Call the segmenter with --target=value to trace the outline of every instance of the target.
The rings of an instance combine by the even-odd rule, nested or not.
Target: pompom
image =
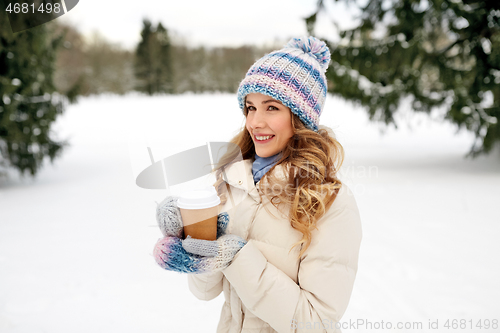
[[[309,36],[310,37],[293,38],[289,41],[285,47],[301,49],[303,52],[312,54],[316,59],[319,63],[321,68],[325,71],[327,70],[331,58],[329,49],[325,43],[319,39]]]

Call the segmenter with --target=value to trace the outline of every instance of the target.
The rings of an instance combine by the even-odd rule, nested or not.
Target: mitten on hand
[[[200,264],[205,271],[219,271],[229,266],[237,252],[246,244],[246,241],[237,235],[228,234],[222,236],[215,241],[195,239],[188,236],[182,243],[183,248],[188,252],[202,257],[202,261]]]
[[[171,237],[183,238],[183,225],[180,210],[177,205],[178,197],[168,196],[161,203],[157,205],[156,214],[156,219],[159,227],[163,235]]]
[[[210,241],[194,239],[189,237],[183,241],[178,237],[165,237],[157,242],[154,251],[154,256],[157,263],[165,269],[185,273],[202,273],[219,271],[228,266],[234,256],[247,242],[237,235],[224,235],[229,221],[229,215],[225,212],[218,215],[217,232],[217,241]],[[182,243],[186,243],[186,248],[194,252],[187,252]]]
[[[201,263],[205,265],[204,270],[211,271],[219,271],[229,266],[237,252],[246,244],[246,241],[237,235],[229,234],[225,234],[229,220],[227,213],[222,213],[218,219],[218,233],[216,241],[211,241],[192,238],[189,235],[182,243],[183,248],[188,252],[196,255],[204,257],[205,261]]]

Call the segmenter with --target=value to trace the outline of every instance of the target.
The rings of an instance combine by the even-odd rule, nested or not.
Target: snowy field
[[[151,147],[155,160],[213,141],[228,141],[243,124],[243,117],[238,109],[235,96],[226,94],[147,97],[134,94],[125,97],[103,96],[83,99],[68,108],[55,127],[59,138],[68,138],[72,144],[53,165],[47,164],[34,181],[13,175],[11,179],[0,181],[0,333],[175,332],[215,332],[223,301],[222,295],[210,302],[199,301],[189,292],[185,275],[162,270],[154,261],[151,250],[161,234],[156,226],[155,205],[167,194],[166,190],[146,190],[135,186],[135,176],[151,163],[147,147]],[[463,158],[473,139],[466,131],[455,134],[455,127],[438,120],[438,113],[432,116],[405,114],[399,116],[400,129],[391,128],[382,136],[377,125],[368,121],[365,112],[330,96],[320,122],[332,128],[347,152],[341,179],[354,191],[363,222],[363,237],[358,274],[350,304],[343,320],[344,332],[499,332],[500,328],[485,329],[488,320],[500,320],[500,220],[498,216],[500,197],[500,153],[470,161]],[[449,318],[450,330],[444,326]]]

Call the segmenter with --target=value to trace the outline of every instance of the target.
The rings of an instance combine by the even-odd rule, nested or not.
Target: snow
[[[71,145],[52,165],[48,163],[35,180],[23,179],[12,173],[12,179],[0,181],[0,332],[122,332],[215,332],[224,296],[208,302],[199,301],[189,292],[185,275],[162,270],[154,261],[151,250],[161,234],[157,227],[154,214],[156,205],[167,194],[167,190],[147,190],[135,186],[135,176],[151,163],[147,148],[151,148],[155,160],[213,141],[228,141],[245,122],[233,94],[219,94],[146,97],[135,93],[124,96],[104,95],[82,99],[76,104],[69,106],[54,128],[60,139],[69,138]],[[497,205],[500,199],[500,153],[468,161],[464,157],[472,142],[472,135],[440,120],[438,114],[428,115],[405,112],[398,117],[400,129],[389,128],[383,136],[376,125],[369,122],[364,111],[329,95],[321,123],[332,127],[347,152],[341,179],[354,191],[363,223],[363,235],[358,274],[349,306],[343,318],[344,332],[401,331],[430,332],[429,323],[439,320],[439,329],[444,330],[445,319],[472,320],[473,328],[455,330],[465,332],[485,331],[475,327],[478,320],[499,319],[500,307],[500,226]],[[394,329],[397,322],[422,324],[422,329]],[[381,321],[393,323],[392,329],[380,329]]]

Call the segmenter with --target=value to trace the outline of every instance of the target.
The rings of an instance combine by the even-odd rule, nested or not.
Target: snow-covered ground
[[[228,141],[244,123],[234,95],[222,94],[149,97],[133,94],[124,97],[106,96],[86,98],[68,108],[55,127],[60,138],[70,138],[71,145],[53,165],[47,164],[34,181],[16,177],[0,182],[0,333],[27,332],[73,333],[102,332],[215,332],[224,296],[209,302],[198,301],[188,290],[186,276],[162,270],[153,260],[152,249],[160,235],[154,216],[156,204],[167,194],[166,190],[147,190],[135,186],[135,176],[151,163],[147,147],[151,147],[155,160],[213,141]],[[363,238],[357,279],[349,307],[343,319],[344,332],[401,331],[427,332],[446,331],[469,332],[492,332],[496,330],[475,327],[479,321],[500,320],[500,220],[498,216],[500,197],[500,153],[470,161],[463,158],[472,141],[472,136],[464,131],[456,135],[453,125],[409,112],[399,116],[400,128],[380,135],[377,125],[369,122],[363,111],[330,96],[320,122],[333,128],[347,152],[341,179],[354,191],[363,222]],[[457,319],[457,329],[444,327],[447,319]],[[395,329],[400,321],[403,326],[421,323],[421,327]]]

